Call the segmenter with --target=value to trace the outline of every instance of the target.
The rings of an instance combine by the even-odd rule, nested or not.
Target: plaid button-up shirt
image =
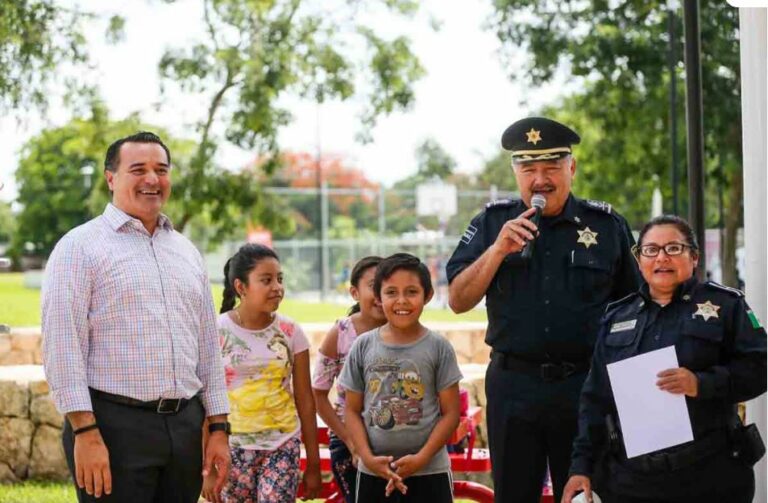
[[[102,215],[70,231],[58,242],[47,264],[42,296],[43,358],[46,375],[54,402],[61,413],[92,410],[88,387],[145,401],[161,398],[189,398],[198,393],[209,416],[228,413],[228,403],[210,286],[200,254],[186,238],[174,230],[168,218],[162,214],[154,235],[150,235],[141,222],[109,204]]]

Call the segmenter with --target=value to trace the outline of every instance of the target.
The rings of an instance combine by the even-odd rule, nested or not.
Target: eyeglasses
[[[676,243],[668,243],[662,246],[652,244],[640,246],[633,246],[633,252],[637,255],[641,255],[645,257],[657,257],[662,249],[667,256],[678,256],[684,253],[685,249],[689,249],[694,250],[693,246],[681,243]]]

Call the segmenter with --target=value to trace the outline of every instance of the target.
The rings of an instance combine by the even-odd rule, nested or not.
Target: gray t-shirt
[[[438,392],[456,383],[462,378],[453,348],[446,339],[431,330],[413,343],[402,345],[389,344],[382,340],[379,328],[358,337],[351,347],[340,377],[340,384],[349,390],[365,394],[362,416],[371,449],[375,455],[391,455],[396,459],[405,455],[417,453],[426,442],[440,417]],[[450,460],[444,446],[427,465],[414,475],[425,475],[450,471]],[[361,461],[358,468],[364,473],[373,474]]]

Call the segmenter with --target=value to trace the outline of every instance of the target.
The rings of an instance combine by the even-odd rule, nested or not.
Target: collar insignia
[[[708,299],[706,302],[701,304],[697,303],[698,309],[693,315],[693,317],[700,315],[706,321],[710,318],[719,318],[718,311],[721,307],[711,303]]]
[[[585,244],[583,245],[588,249],[592,245],[597,245],[598,243],[596,238],[598,234],[597,232],[593,232],[588,226],[583,230],[577,230],[579,237],[577,240],[577,243]]]
[[[540,141],[542,140],[540,134],[540,130],[536,130],[532,127],[530,131],[526,133],[527,137],[527,141],[534,144],[535,145]]]

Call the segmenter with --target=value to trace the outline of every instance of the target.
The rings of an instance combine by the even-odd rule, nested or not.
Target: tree
[[[90,117],[75,119],[61,127],[45,130],[31,139],[22,147],[21,158],[16,174],[19,194],[17,200],[22,207],[17,219],[17,229],[12,239],[12,254],[17,257],[24,253],[46,256],[50,253],[58,240],[68,231],[102,212],[107,201],[111,199],[102,174],[104,156],[108,145],[119,137],[126,136],[142,129],[150,129],[164,138],[172,153],[174,166],[183,166],[192,149],[192,144],[187,141],[176,140],[159,128],[143,124],[136,115],[120,121],[111,122],[102,104],[94,103]],[[174,202],[172,196],[166,211],[172,218],[179,213],[180,202]]]
[[[227,212],[221,205],[223,191],[247,213],[246,217],[255,220],[267,207],[256,186],[231,176],[216,165],[215,156],[222,139],[255,153],[264,161],[260,167],[271,173],[279,163],[278,131],[293,119],[278,103],[283,96],[293,93],[322,102],[332,99],[345,100],[355,96],[368,105],[361,115],[362,137],[368,137],[378,115],[409,108],[415,98],[411,84],[422,75],[423,71],[406,38],[384,39],[360,21],[377,9],[405,16],[414,14],[418,3],[410,0],[358,1],[343,3],[336,9],[300,0],[279,0],[268,2],[255,2],[248,0],[203,0],[207,38],[183,48],[167,50],[160,63],[160,72],[165,86],[178,85],[185,91],[208,97],[206,113],[197,124],[198,146],[189,165],[189,175],[178,188],[186,204],[176,225],[182,230],[194,216],[207,212],[213,216],[213,222],[224,233],[231,228],[230,219],[220,217]]]
[[[15,218],[12,212],[10,204],[0,201],[0,243],[8,243],[11,239],[15,232],[16,226]]]
[[[446,178],[454,172],[456,165],[455,160],[443,148],[436,140],[429,138],[424,141],[416,148],[415,155],[417,163],[418,175],[425,179],[436,177],[442,179]]]
[[[669,82],[667,63],[669,51],[667,2],[628,0],[610,3],[606,2],[495,0],[490,25],[504,45],[504,58],[508,63],[519,54],[521,46],[528,51],[525,64],[508,66],[516,71],[510,77],[523,80],[535,88],[554,79],[558,70],[569,73],[571,81],[583,88],[548,111],[577,125],[586,140],[576,150],[580,171],[579,190],[597,198],[623,201],[618,206],[623,213],[627,213],[635,226],[647,218],[654,176],[660,181],[663,192],[669,202],[670,161],[668,96]],[[735,238],[742,214],[741,148],[738,25],[738,10],[720,2],[700,3],[706,167],[709,178],[726,187],[724,262],[724,283],[735,285]],[[683,82],[682,45],[681,40],[673,50],[679,82]],[[681,156],[680,167],[685,166],[684,138],[676,147]],[[716,224],[716,211],[708,211],[709,226]],[[678,124],[683,124],[683,103],[677,109]],[[679,14],[675,21],[675,32],[683,33]],[[685,96],[681,83],[678,94]],[[711,183],[708,195],[715,193]]]

